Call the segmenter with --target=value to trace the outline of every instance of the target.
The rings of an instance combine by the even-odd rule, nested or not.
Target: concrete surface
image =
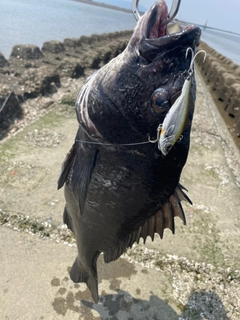
[[[104,264],[101,258],[98,264],[100,281],[99,290],[101,296],[99,305],[93,303],[85,284],[73,284],[69,278],[68,271],[76,255],[75,241],[71,234],[62,224],[62,213],[64,204],[63,191],[56,191],[56,183],[62,162],[75,136],[77,123],[73,109],[67,103],[68,97],[61,103],[56,103],[52,110],[14,136],[0,144],[0,240],[0,280],[0,309],[1,319],[28,320],[53,319],[138,320],[151,319],[155,320],[240,319],[240,271],[238,270],[240,261],[240,191],[240,162],[239,151],[235,146],[199,73],[197,73],[198,93],[192,133],[190,154],[180,182],[189,190],[188,196],[193,200],[193,206],[184,205],[188,225],[184,227],[180,219],[176,219],[176,236],[166,230],[162,241],[156,236],[154,243],[148,239],[146,246],[136,245],[117,261],[109,264]]]

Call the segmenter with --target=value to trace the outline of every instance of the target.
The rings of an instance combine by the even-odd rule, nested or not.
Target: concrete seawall
[[[10,92],[12,92],[3,109],[0,114],[0,139],[4,138],[15,122],[24,118],[25,114],[23,105],[26,100],[41,97],[48,97],[59,90],[63,84],[68,79],[77,79],[85,75],[86,69],[98,69],[124,50],[133,31],[122,31],[107,34],[87,36],[83,36],[79,38],[70,38],[66,39],[62,42],[58,41],[48,41],[44,43],[41,50],[36,45],[17,45],[13,47],[10,57],[7,61],[0,52],[0,106],[2,106]]]
[[[199,50],[205,50],[207,54],[204,64],[202,55],[198,55],[196,59],[200,71],[209,88],[211,93],[217,104],[220,112],[227,124],[229,129],[233,136],[236,142],[240,136],[240,66],[216,51],[205,43],[201,41],[201,45],[199,46]]]

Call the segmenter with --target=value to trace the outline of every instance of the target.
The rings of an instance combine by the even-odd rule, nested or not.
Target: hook
[[[192,57],[189,69],[188,72],[190,76],[193,72],[193,65],[196,58],[199,53],[204,53],[204,57],[203,62],[205,62],[206,56],[206,51],[202,50],[199,50],[195,55],[193,50],[191,47],[187,48],[186,53],[186,59],[188,54],[190,50]]]
[[[181,1],[182,0],[173,0],[171,9],[168,15],[167,21],[162,25],[161,26],[167,25],[168,24],[174,19],[178,12],[180,7]],[[139,12],[138,7],[139,0],[132,0],[132,8],[133,14],[135,18],[137,21],[139,20],[141,16]]]
[[[132,8],[133,14],[136,20],[138,21],[140,18],[141,17],[138,9],[138,4],[139,0],[132,0]]]

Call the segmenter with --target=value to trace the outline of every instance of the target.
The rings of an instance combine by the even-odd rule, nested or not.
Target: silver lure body
[[[177,141],[181,140],[181,136],[187,121],[188,113],[189,115],[189,103],[190,93],[192,78],[194,73],[193,69],[194,61],[196,57],[200,52],[205,54],[204,61],[206,56],[206,52],[202,50],[198,51],[195,55],[192,49],[188,48],[186,52],[186,58],[190,50],[192,58],[188,72],[188,76],[184,82],[182,89],[181,94],[174,103],[168,112],[164,119],[163,123],[159,126],[157,130],[157,134],[158,148],[162,153],[165,157],[169,153],[172,148]]]
[[[177,99],[174,104],[170,109],[165,118],[163,122],[159,127],[159,132],[158,147],[161,152],[166,156],[171,149],[174,144],[178,141],[184,128],[186,121],[188,113],[189,97],[191,85],[191,76],[185,80],[183,87],[181,95]]]

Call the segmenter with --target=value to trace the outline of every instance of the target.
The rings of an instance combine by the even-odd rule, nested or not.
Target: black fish
[[[193,115],[195,98],[195,83],[193,75],[189,97],[188,116],[180,139],[165,157],[158,148],[157,143],[150,143],[148,139],[154,139],[158,127],[181,92],[184,81],[188,75],[191,58],[185,56],[188,48],[195,49],[200,40],[200,28],[192,26],[175,34],[168,35],[167,27],[160,27],[161,22],[167,19],[167,8],[164,0],[156,4],[139,20],[125,51],[90,77],[80,91],[76,104],[76,113],[80,125],[73,145],[65,160],[58,183],[58,189],[65,185],[66,204],[64,212],[64,221],[76,236],[78,251],[78,255],[70,271],[71,279],[75,282],[85,282],[90,290],[94,301],[98,302],[97,260],[100,253],[104,252],[104,260],[108,263],[118,258],[125,250],[142,237],[145,241],[148,235],[153,239],[156,232],[162,239],[164,228],[170,228],[174,234],[174,217],[179,216],[185,224],[185,217],[180,201],[185,200],[190,201],[183,191],[183,187],[179,183],[180,175],[188,156],[191,125]]]

